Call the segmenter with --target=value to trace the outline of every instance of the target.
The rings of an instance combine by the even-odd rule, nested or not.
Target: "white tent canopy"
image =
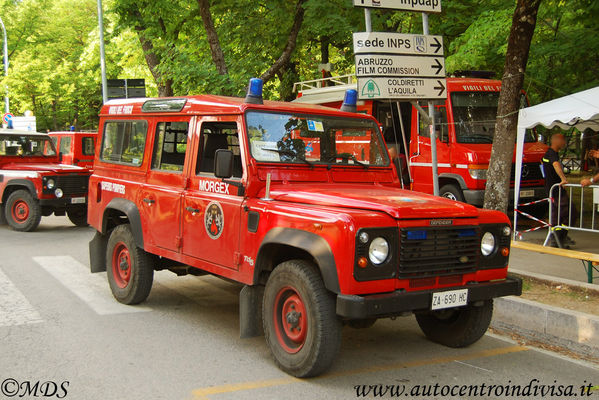
[[[599,87],[584,91],[520,110],[517,129],[516,161],[514,201],[516,207],[519,200],[522,167],[523,151],[526,129],[534,128],[535,126],[542,125],[548,128],[559,127],[566,130],[574,127],[580,131],[590,128],[599,132]],[[514,215],[514,226],[517,222],[517,213],[515,210]]]

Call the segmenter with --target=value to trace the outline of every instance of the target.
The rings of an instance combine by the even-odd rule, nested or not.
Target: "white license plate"
[[[71,198],[71,204],[84,204],[86,202],[86,198],[84,197],[74,197],[76,198]]]
[[[467,305],[468,299],[468,289],[460,289],[462,290],[457,290],[434,293],[432,295],[432,301],[431,310],[436,310],[457,307]]]
[[[520,198],[530,198],[534,197],[535,193],[534,190],[522,190],[524,191],[520,191]]]

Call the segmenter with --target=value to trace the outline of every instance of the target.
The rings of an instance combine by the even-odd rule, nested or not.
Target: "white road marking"
[[[33,260],[48,272],[64,286],[95,311],[99,315],[117,314],[152,311],[150,307],[137,306],[128,306],[118,302],[112,295],[106,277],[106,273],[90,273],[88,267],[80,263],[70,256],[43,256],[41,257],[33,257]]]
[[[491,373],[493,373],[493,371],[480,367],[464,362],[456,360],[454,360],[454,362],[462,365],[470,367],[476,369]]]
[[[42,318],[38,312],[29,302],[19,290],[0,269],[0,326],[11,326],[20,325],[43,322]]]

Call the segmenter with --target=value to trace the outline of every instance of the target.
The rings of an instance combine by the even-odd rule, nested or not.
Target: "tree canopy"
[[[296,95],[292,92],[293,82],[322,77],[317,64],[331,62],[333,76],[354,73],[351,33],[364,30],[363,10],[353,7],[349,0],[263,0],[259,2],[244,0],[104,0],[108,78],[146,78],[149,95],[182,95],[208,93],[230,95],[242,95],[250,77],[264,77],[267,98],[290,100]],[[30,109],[38,117],[38,129],[61,129],[73,124],[80,129],[95,129],[101,100],[101,94],[96,0],[1,0],[8,36],[10,73],[3,83],[8,86],[12,112],[19,115]],[[599,3],[592,0],[544,0],[539,11],[537,27],[532,44],[524,86],[533,104],[599,84]],[[499,78],[503,75],[506,48],[515,1],[493,0],[445,1],[443,13],[431,16],[431,33],[444,35],[448,72],[470,69],[495,71]],[[422,32],[420,14],[378,10],[373,13],[373,29],[379,31],[404,32]]]

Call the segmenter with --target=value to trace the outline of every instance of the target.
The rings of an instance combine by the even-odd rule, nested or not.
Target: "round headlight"
[[[511,232],[511,228],[508,226],[504,226],[504,227],[502,231],[503,235],[506,236],[510,236]]]
[[[495,250],[496,244],[495,236],[490,232],[486,232],[483,236],[481,240],[481,252],[484,256],[488,256],[492,254]]]
[[[55,185],[55,183],[54,179],[49,179],[47,182],[47,188],[50,189],[54,189]]]
[[[57,188],[54,193],[57,198],[59,198],[63,197],[63,191],[59,188]]]
[[[387,260],[389,253],[389,246],[388,241],[381,237],[376,237],[371,243],[369,247],[369,251],[368,253],[370,261],[375,265],[379,265],[383,263]]]
[[[359,235],[359,239],[361,243],[366,244],[368,242],[369,238],[369,236],[367,232],[361,232]]]

